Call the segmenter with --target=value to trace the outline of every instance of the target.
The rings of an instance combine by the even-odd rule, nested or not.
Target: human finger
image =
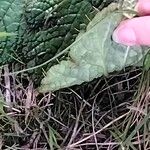
[[[150,0],[138,0],[138,1],[135,8],[138,13],[139,16],[143,16],[150,15]]]
[[[131,19],[126,20],[122,22],[121,23],[114,32],[112,36],[114,41],[118,43],[119,43],[130,46],[139,45],[145,45],[149,46],[150,44],[150,16],[145,16],[143,17],[139,17]]]

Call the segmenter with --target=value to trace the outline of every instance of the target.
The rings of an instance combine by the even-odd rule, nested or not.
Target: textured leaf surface
[[[28,68],[41,64],[46,61],[53,57],[57,53],[58,53],[68,46],[74,41],[78,34],[80,29],[85,29],[89,21],[88,18],[92,19],[96,12],[94,7],[98,7],[104,0],[0,0],[0,32],[9,32],[9,33],[13,32],[17,36],[9,37],[5,37],[1,38],[0,45],[1,52],[0,53],[0,64],[5,64],[11,62],[21,62]],[[36,79],[40,77],[41,79],[42,69],[48,70],[50,65],[52,64],[44,65],[44,68],[40,68],[36,70],[30,71]]]
[[[3,33],[15,33],[13,34],[17,36],[2,36],[4,37],[0,39],[0,50],[1,48],[0,55],[0,63],[4,63],[3,64],[7,62],[11,59],[9,55],[12,53],[13,53],[13,46],[16,41],[17,43],[18,35],[21,34],[22,30],[21,25],[23,28],[23,21],[20,19],[22,19],[23,9],[23,0],[0,0],[0,32]]]
[[[142,59],[144,54],[147,48],[139,47],[128,47],[121,45],[119,45],[111,40],[111,36],[115,28],[122,19],[122,15],[114,10],[116,5],[112,5],[103,11],[98,13],[95,17],[89,24],[85,33],[79,34],[74,44],[73,44],[69,53],[69,57],[67,61],[62,61],[57,65],[51,67],[47,73],[47,76],[42,80],[42,84],[40,88],[41,92],[53,91],[57,90],[61,88],[67,87],[85,82],[91,81],[92,80],[103,75],[107,75],[111,72],[120,70],[127,66],[134,65],[138,63]]]

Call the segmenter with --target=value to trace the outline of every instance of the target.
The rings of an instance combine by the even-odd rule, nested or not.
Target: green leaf
[[[122,14],[116,11],[117,4],[112,4],[107,8],[97,14],[94,19],[90,22],[85,33],[80,33],[76,40],[72,45],[69,53],[69,57],[67,61],[63,60],[59,64],[52,67],[49,70],[46,77],[42,80],[42,84],[38,91],[42,92],[53,91],[57,90],[74,85],[78,85],[84,82],[87,82],[92,80],[103,75],[107,75],[111,72],[120,70],[127,66],[136,65],[140,61],[141,61],[144,55],[147,51],[147,48],[138,46],[131,47],[123,46],[125,45],[120,45],[112,41],[111,37],[114,30],[119,23],[122,19]]]
[[[26,22],[26,32],[23,36],[23,41],[16,46],[17,48],[17,52],[16,52],[21,60],[26,64],[28,68],[41,64],[46,61],[53,57],[55,54],[60,52],[65,48],[72,44],[75,39],[79,33],[78,30],[83,29],[85,29],[89,21],[87,17],[91,18],[91,12],[94,12],[95,12],[93,6],[91,2],[91,0],[59,0],[55,1],[51,0],[27,0],[29,1],[25,7],[25,11],[24,15]],[[50,66],[44,66],[44,69],[48,70]],[[39,70],[35,70],[38,72],[42,71],[42,69],[37,69]],[[92,13],[92,19],[95,14]],[[96,1],[100,1],[102,0],[98,0]]]
[[[15,49],[15,44],[17,44],[19,37],[18,35],[22,35],[24,23],[22,17],[23,14],[24,0],[0,0],[0,33],[1,31],[0,38],[0,63],[3,64],[7,63],[8,62],[12,59],[10,56],[13,52]],[[13,33],[13,36],[9,36],[12,35]]]
[[[97,7],[104,1],[100,0],[42,0],[0,0],[0,32],[13,32],[17,36],[8,37],[4,37],[0,39],[0,64],[5,64],[11,62],[16,62],[16,60],[26,65],[27,69],[41,64],[52,58],[55,54],[60,52],[74,42],[78,34],[80,29],[85,29],[90,19],[91,19],[95,16],[96,12],[95,8],[99,8]],[[31,74],[37,79],[42,78],[42,73],[43,69],[47,71],[52,64],[48,64],[38,69],[30,71]],[[110,3],[112,1],[106,0]]]

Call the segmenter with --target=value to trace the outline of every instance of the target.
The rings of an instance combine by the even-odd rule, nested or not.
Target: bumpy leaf
[[[147,52],[146,48],[136,46],[134,47],[127,47],[123,45],[120,45],[112,41],[111,36],[115,28],[122,19],[122,14],[118,13],[115,9],[117,4],[113,4],[101,12],[98,13],[95,17],[89,24],[85,33],[81,33],[71,47],[69,54],[69,57],[67,61],[62,61],[57,65],[51,67],[47,73],[47,76],[42,80],[42,84],[39,90],[42,92],[53,91],[63,88],[82,83],[90,81],[94,79],[103,75],[107,75],[111,72],[120,70],[127,66],[134,65],[143,59],[143,55]]]
[[[0,42],[1,55],[0,60],[0,64],[4,64],[13,61],[18,60],[24,64],[29,68],[40,64],[48,60],[68,46],[73,42],[78,34],[78,30],[85,29],[89,21],[88,18],[93,18],[96,12],[94,7],[98,7],[104,0],[0,0],[0,32],[12,32],[16,34],[16,36],[3,38]],[[37,70],[32,72],[34,75],[35,71],[41,77],[42,68]],[[47,70],[48,66],[44,66],[46,70]]]
[[[0,0],[0,31],[1,33],[5,33],[5,36],[1,37],[0,42],[0,50],[1,48],[0,55],[0,63],[3,64],[9,61],[12,58],[9,56],[12,52],[13,54],[13,46],[15,42],[17,45],[18,38],[19,36],[17,35],[22,34],[23,29],[23,20],[22,22],[23,9],[24,5],[23,0]],[[8,33],[12,33],[15,35],[13,36],[8,36]],[[6,34],[7,32],[7,36]]]

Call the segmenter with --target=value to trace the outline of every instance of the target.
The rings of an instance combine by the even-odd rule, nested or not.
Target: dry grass
[[[29,149],[40,150],[55,150],[53,149],[70,150],[127,150],[131,149],[136,150],[146,150],[150,149],[150,80],[150,73],[149,71],[142,73],[140,69],[134,68],[130,68],[118,74],[113,74],[108,78],[103,77],[95,80],[89,83],[62,90],[53,93],[39,94],[35,88],[32,81],[29,77],[22,74],[17,76],[6,76],[10,71],[7,65],[1,73],[5,75],[1,81],[1,91],[0,114],[0,129],[1,133],[0,138],[0,149],[14,150],[25,150]]]

